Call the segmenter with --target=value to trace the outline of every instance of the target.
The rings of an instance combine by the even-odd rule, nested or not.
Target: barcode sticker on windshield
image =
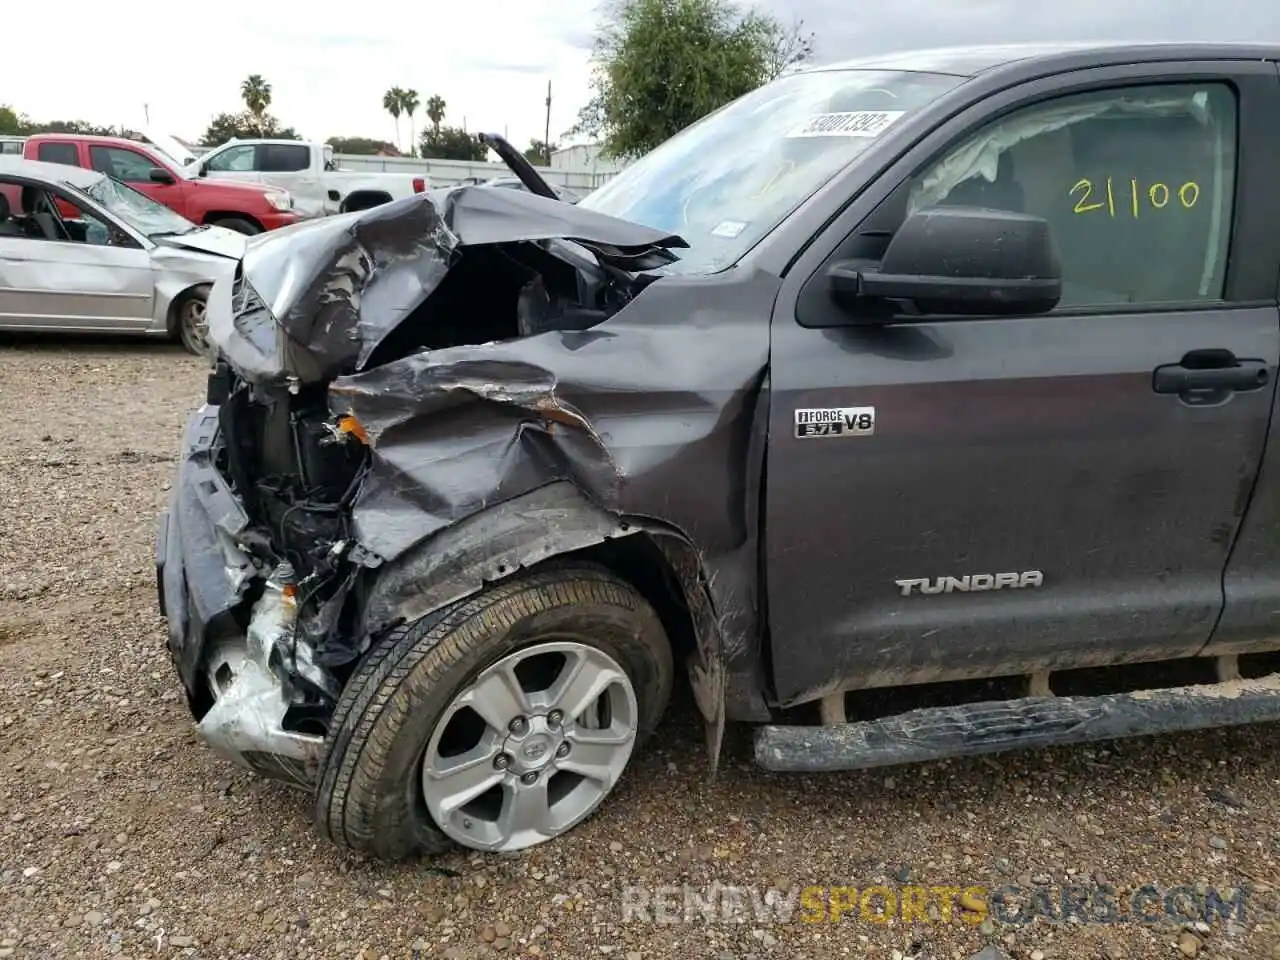
[[[906,111],[857,111],[820,114],[809,118],[785,136],[793,138],[802,137],[864,137],[869,138],[878,136],[890,125],[904,115]]]
[[[718,224],[711,232],[713,236],[725,238],[735,238],[739,236],[747,226],[746,222],[727,220]]]

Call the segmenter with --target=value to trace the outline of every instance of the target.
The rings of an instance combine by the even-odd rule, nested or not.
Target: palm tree
[[[397,87],[392,87],[385,92],[382,101],[382,107],[394,117],[396,144],[398,150],[400,144],[398,123],[402,108],[404,91]]]
[[[251,74],[241,84],[240,92],[248,110],[252,116],[259,135],[264,128],[264,120],[267,109],[270,105],[272,97],[272,88],[260,74]]]
[[[431,121],[436,132],[438,133],[440,125],[445,115],[446,103],[439,95],[433,95],[426,101],[425,112]]]
[[[411,156],[416,156],[417,152],[416,143],[414,139],[414,114],[420,105],[419,93],[412,89],[401,90],[401,107],[404,113],[408,118],[410,125],[410,131],[409,152]]]

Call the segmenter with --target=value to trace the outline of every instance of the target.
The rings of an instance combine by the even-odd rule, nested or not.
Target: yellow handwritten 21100
[[[1143,208],[1162,210],[1168,207],[1190,210],[1196,205],[1202,192],[1196,181],[1187,181],[1175,189],[1162,181],[1143,186],[1136,177],[1118,181],[1111,176],[1102,180],[1080,179],[1069,189],[1069,196],[1075,200],[1073,210],[1077,215],[1105,209],[1109,216],[1127,215],[1137,218]]]

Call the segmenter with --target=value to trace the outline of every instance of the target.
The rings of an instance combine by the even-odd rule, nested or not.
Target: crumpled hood
[[[598,262],[629,271],[654,269],[677,259],[669,250],[688,246],[681,238],[586,209],[519,191],[465,187],[438,194],[421,194],[363,211],[325,218],[256,237],[247,246],[234,290],[210,300],[210,336],[245,379],[258,382],[292,377],[304,382],[319,382],[363,367],[378,344],[430,296],[467,247],[509,243],[569,240],[588,250]]]
[[[158,245],[191,250],[234,259],[241,259],[245,254],[247,237],[235,231],[216,226],[206,226],[181,235],[161,236],[153,238]]]

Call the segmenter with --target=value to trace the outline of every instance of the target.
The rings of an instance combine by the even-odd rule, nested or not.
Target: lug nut
[[[494,758],[493,764],[496,770],[506,770],[510,765],[511,761],[511,757],[505,753],[501,753]]]
[[[522,784],[527,785],[533,785],[537,780],[537,773],[532,772],[522,775],[521,780]]]
[[[560,744],[556,751],[556,757],[562,758],[568,755],[571,749],[569,742],[565,741]]]
[[[547,718],[549,726],[553,727],[559,727],[563,719],[563,713],[559,710],[554,710],[549,713]]]
[[[524,732],[528,726],[526,719],[522,716],[518,716],[510,722],[509,727],[510,732],[518,735]]]

